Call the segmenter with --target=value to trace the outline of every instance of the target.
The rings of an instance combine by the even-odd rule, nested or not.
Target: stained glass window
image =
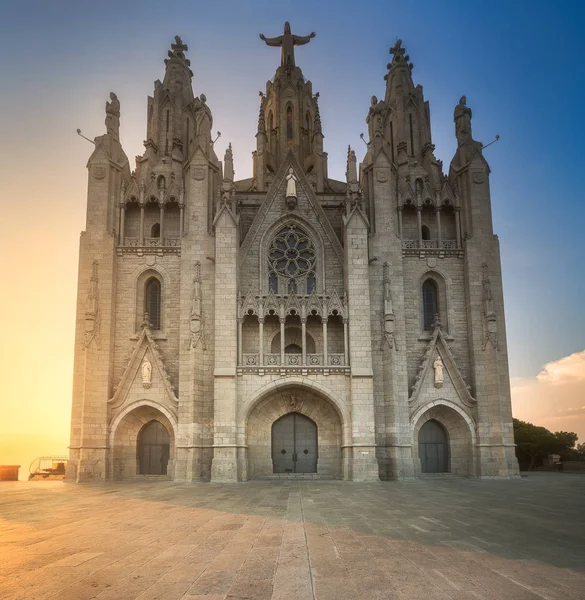
[[[279,231],[273,240],[268,253],[269,271],[269,287],[275,294],[280,290],[286,290],[285,293],[310,294],[316,287],[316,277],[315,273],[316,261],[316,252],[311,240],[301,228],[294,226],[287,226]]]

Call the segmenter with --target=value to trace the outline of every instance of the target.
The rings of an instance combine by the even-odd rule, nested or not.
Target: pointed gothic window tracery
[[[303,295],[312,293],[316,287],[316,253],[313,243],[307,234],[298,226],[290,225],[280,230],[274,237],[268,252],[269,274],[269,289],[276,293],[280,290],[290,294],[294,293]]]

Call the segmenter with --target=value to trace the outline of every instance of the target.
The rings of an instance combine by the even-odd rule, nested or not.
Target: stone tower
[[[106,134],[95,139],[95,150],[89,160],[87,227],[81,237],[69,480],[116,480],[147,476],[187,481],[236,481],[275,477],[320,477],[364,480],[409,478],[446,472],[462,476],[517,477],[512,430],[498,239],[493,235],[489,191],[489,168],[471,132],[471,111],[462,97],[454,115],[458,148],[447,176],[432,152],[429,104],[411,77],[412,66],[399,41],[392,49],[384,100],[373,98],[367,117],[370,142],[362,164],[348,147],[345,182],[329,179],[318,95],[295,62],[295,47],[309,43],[316,35],[295,36],[287,22],[282,36],[260,39],[281,49],[281,64],[261,95],[252,178],[236,180],[231,144],[221,164],[214,151],[213,117],[204,94],[195,95],[186,45],[177,36],[165,62],[165,76],[148,99],[145,150],[132,173],[119,141],[120,104],[114,93],[106,106]]]

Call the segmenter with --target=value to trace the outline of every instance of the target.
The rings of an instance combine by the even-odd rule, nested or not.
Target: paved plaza
[[[244,600],[346,600],[394,599],[477,600],[568,600],[585,598],[585,476],[566,474],[534,474],[516,481],[488,481],[452,478],[407,482],[356,483],[337,481],[261,481],[238,484],[181,484],[153,481],[118,484],[78,485],[55,482],[11,482],[0,484],[0,599],[5,600],[134,600]]]

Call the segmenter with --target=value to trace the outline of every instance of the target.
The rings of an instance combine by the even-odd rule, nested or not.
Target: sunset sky
[[[93,147],[75,134],[78,126],[89,139],[104,133],[104,103],[113,90],[121,101],[121,141],[129,158],[142,153],[146,127],[146,98],[164,72],[164,59],[175,35],[180,34],[189,47],[196,94],[205,93],[214,118],[214,129],[223,132],[215,148],[219,157],[232,142],[237,179],[250,177],[258,113],[258,94],[280,63],[279,50],[264,46],[257,35],[280,36],[285,19],[300,36],[315,31],[318,37],[296,52],[297,62],[319,95],[330,177],[343,180],[348,143],[363,157],[365,147],[361,139],[371,95],[383,96],[389,47],[400,37],[414,65],[413,76],[430,102],[435,153],[448,166],[456,147],[452,110],[463,93],[473,111],[473,137],[487,144],[499,133],[500,141],[484,151],[490,165],[494,226],[501,243],[514,415],[555,430],[573,430],[585,441],[585,235],[585,205],[581,143],[584,137],[583,98],[585,75],[585,3],[526,1],[365,1],[316,0],[141,2],[22,1],[4,4],[0,26],[0,88],[2,271],[4,279],[0,301],[3,341],[0,347],[0,464],[22,464],[21,477],[28,475],[28,463],[39,454],[66,453],[69,433],[79,232],[85,228],[87,161]]]

